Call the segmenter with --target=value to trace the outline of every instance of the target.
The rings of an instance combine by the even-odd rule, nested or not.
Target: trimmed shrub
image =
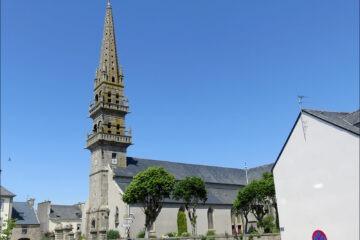
[[[141,230],[137,235],[137,238],[144,238],[145,236],[145,230]]]
[[[170,232],[165,235],[171,238],[176,237],[178,236],[176,232]]]
[[[191,234],[186,232],[183,232],[181,235],[181,237],[190,237]]]
[[[249,235],[250,234],[253,234],[258,233],[257,229],[253,226],[251,225],[248,230]]]
[[[273,232],[273,231],[276,227],[275,225],[273,216],[269,215],[268,215],[264,217],[261,222],[258,223],[258,226],[262,228],[263,228],[264,232],[265,233],[269,233]]]
[[[209,240],[215,240],[215,236],[216,234],[215,230],[208,230],[206,234],[206,239]]]
[[[206,236],[215,236],[216,233],[215,230],[208,230],[206,234]]]
[[[110,240],[115,240],[120,238],[120,235],[118,231],[116,230],[109,230],[107,233],[107,239]]]
[[[187,233],[187,221],[185,212],[181,210],[179,210],[177,216],[177,220],[178,234],[180,237],[183,233]]]

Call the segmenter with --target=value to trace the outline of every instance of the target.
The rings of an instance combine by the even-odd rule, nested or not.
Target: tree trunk
[[[244,231],[243,230],[244,234],[247,234],[248,232],[248,218],[247,214],[245,215],[244,216],[245,220],[245,224]]]
[[[192,236],[196,236],[196,209],[189,209],[191,208],[187,209],[188,215],[188,216],[190,220],[192,231]]]
[[[150,236],[150,232],[152,225],[152,223],[150,219],[149,220],[149,216],[145,216],[145,237],[147,240]]]
[[[279,230],[280,229],[279,222],[279,217],[278,208],[276,203],[274,203],[275,212],[276,218],[276,226]]]
[[[148,239],[150,235],[150,227],[146,226],[145,229],[145,239]]]

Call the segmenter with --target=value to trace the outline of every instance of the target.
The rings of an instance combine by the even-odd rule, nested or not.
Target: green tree
[[[7,226],[1,233],[0,239],[3,240],[9,240],[11,237],[12,231],[13,229],[16,225],[16,220],[12,219],[9,219],[5,221]]]
[[[245,220],[243,233],[245,234],[248,233],[248,224],[249,220],[248,219],[248,215],[251,211],[252,202],[254,198],[254,192],[247,186],[246,186],[241,189],[240,189],[234,202],[233,205],[234,212],[238,215],[241,215],[243,220]]]
[[[186,215],[184,211],[184,209],[180,209],[178,212],[177,219],[178,235],[179,236],[180,236],[184,233],[187,232],[187,222]]]
[[[204,204],[207,200],[207,193],[204,182],[201,178],[197,177],[188,177],[183,180],[179,181],[175,184],[173,195],[174,199],[183,201],[189,217],[192,228],[192,235],[195,236],[196,234],[196,228],[197,218],[196,209],[200,203]]]
[[[251,204],[251,211],[254,215],[258,222],[261,222],[265,216],[267,212],[266,211],[266,206],[269,205],[269,200],[267,196],[267,191],[265,182],[262,180],[255,180],[245,187],[249,189],[249,192],[250,190],[252,196],[253,196]]]
[[[276,228],[279,228],[279,217],[277,204],[276,195],[275,189],[274,178],[272,173],[264,173],[263,176],[262,181],[264,181],[266,188],[265,186],[266,191],[265,195],[269,198],[271,206],[275,209],[275,220]]]
[[[128,204],[138,204],[142,205],[145,216],[145,237],[148,238],[150,230],[154,223],[162,208],[164,199],[169,198],[174,187],[175,181],[174,176],[167,172],[164,168],[158,167],[149,167],[149,168],[139,173],[135,176],[126,190],[123,196],[123,201]]]
[[[115,240],[120,239],[120,235],[118,231],[116,230],[108,230],[107,235],[107,239],[110,240]]]

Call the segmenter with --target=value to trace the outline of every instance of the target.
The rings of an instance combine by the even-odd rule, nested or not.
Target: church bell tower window
[[[112,153],[112,164],[117,164],[117,153]]]

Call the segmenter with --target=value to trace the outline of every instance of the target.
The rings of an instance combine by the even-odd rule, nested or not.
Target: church
[[[124,77],[117,54],[112,6],[108,0],[106,11],[100,61],[96,73],[93,92],[94,96],[88,112],[93,122],[92,133],[87,136],[86,148],[91,152],[89,182],[89,196],[84,208],[82,224],[87,239],[106,239],[107,230],[118,230],[122,237],[126,237],[125,228],[129,228],[130,236],[135,237],[144,229],[145,217],[141,206],[125,204],[122,200],[122,196],[132,179],[135,175],[151,166],[162,166],[179,180],[189,176],[195,176],[200,177],[205,181],[208,194],[208,201],[203,205],[199,206],[197,230],[198,234],[205,234],[209,230],[215,230],[217,234],[232,234],[235,230],[242,230],[241,220],[234,216],[231,210],[233,202],[240,188],[246,185],[248,181],[260,178],[264,172],[270,172],[273,164],[264,165],[246,170],[239,169],[180,163],[139,158],[127,156],[127,148],[132,145],[131,131],[126,128],[125,118],[129,110],[129,105],[124,93]],[[154,236],[160,237],[170,232],[177,232],[177,215],[182,206],[181,202],[177,202],[169,199],[165,203],[161,212],[152,228],[152,232]],[[191,228],[189,219],[187,219],[188,232]]]

